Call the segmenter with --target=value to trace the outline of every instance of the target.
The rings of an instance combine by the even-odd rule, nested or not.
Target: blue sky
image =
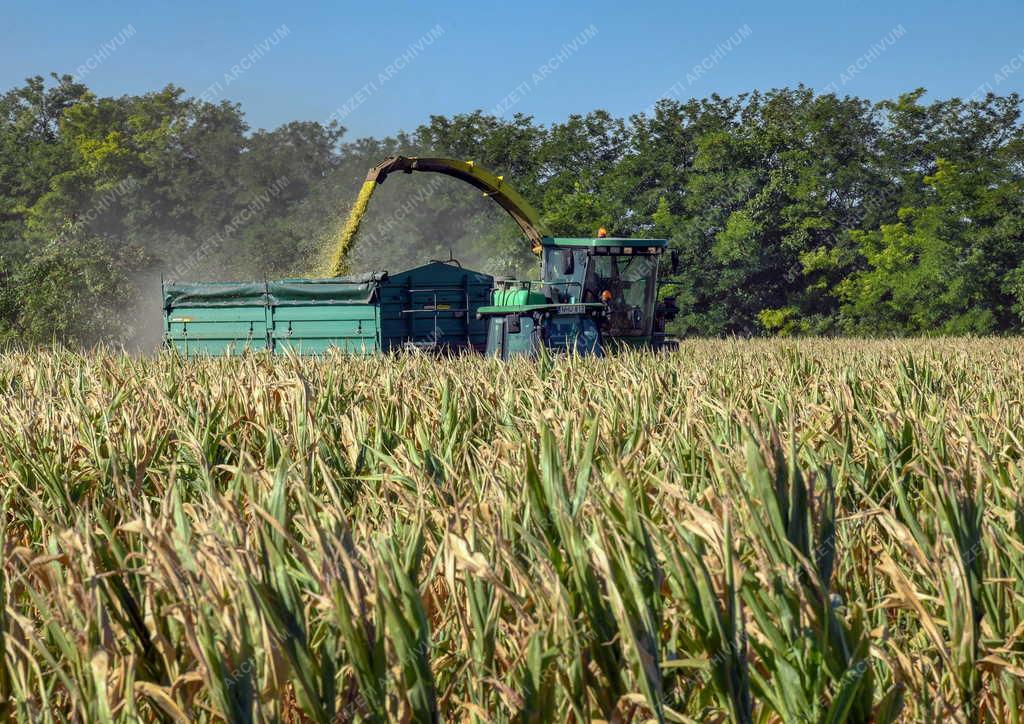
[[[193,94],[240,101],[252,128],[270,128],[287,121],[341,119],[351,138],[413,128],[433,114],[450,114],[477,109],[521,112],[547,123],[600,107],[623,116],[646,109],[662,94],[683,97],[725,94],[799,84],[879,99],[924,85],[933,97],[970,96],[986,83],[999,93],[1024,90],[1024,3],[1020,0],[976,0],[972,2],[893,0],[766,2],[722,0],[712,3],[649,1],[450,2],[252,2],[233,4],[179,0],[171,2],[40,2],[36,0],[4,0],[0,26],[0,89],[9,89],[30,75],[85,70],[83,81],[102,96],[146,92],[173,82]]]

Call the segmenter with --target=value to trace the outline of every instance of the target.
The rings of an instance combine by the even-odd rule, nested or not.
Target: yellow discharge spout
[[[505,183],[503,176],[497,176],[478,167],[471,161],[461,161],[443,158],[391,156],[370,170],[342,229],[331,260],[328,273],[334,276],[342,276],[349,272],[348,258],[356,235],[376,186],[384,181],[390,173],[400,171],[408,174],[416,171],[435,172],[450,176],[466,182],[480,190],[495,201],[510,214],[530,241],[534,252],[539,254],[543,235],[539,216],[526,200]]]
[[[366,211],[368,204],[377,184],[376,180],[366,180],[362,186],[352,208],[340,233],[339,239],[330,262],[330,275],[335,277],[347,274],[349,270],[348,256],[354,238],[359,228],[362,219]]]

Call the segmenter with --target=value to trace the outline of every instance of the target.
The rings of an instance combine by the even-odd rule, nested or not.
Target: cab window
[[[595,254],[590,259],[585,286],[584,301],[605,301],[609,310],[609,317],[606,328],[609,334],[615,336],[641,336],[650,334],[653,322],[653,302],[656,284],[657,256],[626,254],[621,255]],[[601,297],[611,295],[607,301]]]

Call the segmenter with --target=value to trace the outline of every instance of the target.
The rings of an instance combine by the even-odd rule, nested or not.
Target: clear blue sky
[[[601,107],[622,116],[644,110],[665,93],[686,97],[804,84],[877,99],[925,85],[934,97],[969,96],[987,82],[999,93],[1024,90],[1024,0],[901,0],[672,2],[668,0],[564,0],[472,3],[443,0],[392,2],[248,2],[232,4],[193,0],[139,2],[4,0],[0,26],[0,89],[9,89],[30,75],[88,70],[82,80],[102,96],[146,92],[174,82],[196,96],[203,93],[240,102],[251,126],[269,128],[290,120],[326,120],[337,112],[352,136],[383,135],[414,127],[430,115],[503,107],[548,122]],[[240,65],[254,50],[258,58]]]

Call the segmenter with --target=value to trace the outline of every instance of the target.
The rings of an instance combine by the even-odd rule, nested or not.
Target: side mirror
[[[677,297],[674,295],[670,295],[663,298],[656,309],[656,314],[667,321],[671,321],[677,318],[680,310],[677,304]]]
[[[670,252],[670,269],[672,274],[674,275],[678,274],[680,270],[680,266],[679,251],[673,248]]]
[[[638,307],[634,307],[632,311],[631,317],[632,325],[634,329],[638,329],[642,327],[643,317],[642,310]]]

